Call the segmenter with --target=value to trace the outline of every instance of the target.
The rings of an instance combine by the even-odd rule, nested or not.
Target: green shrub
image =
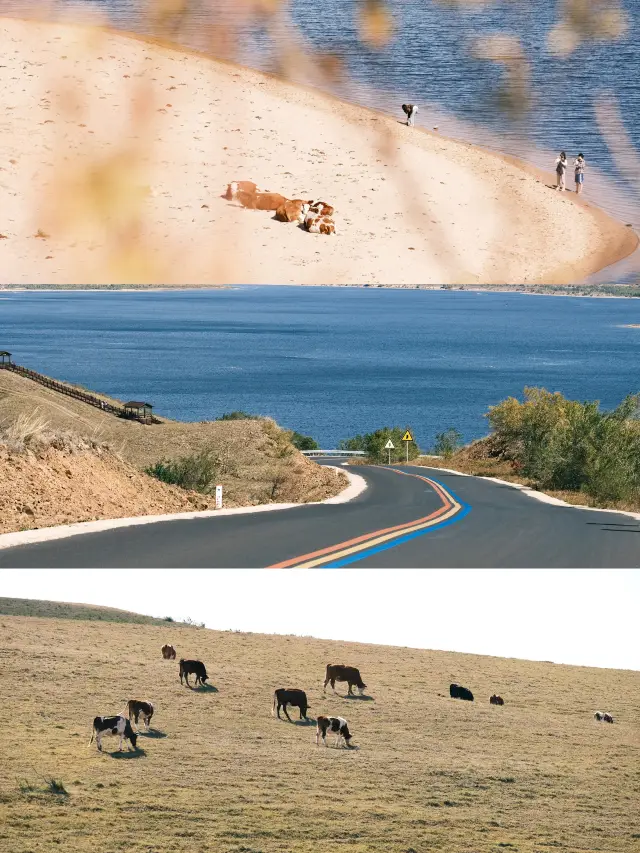
[[[299,450],[314,450],[319,449],[318,443],[310,436],[303,435],[296,431],[292,431],[290,441]]]
[[[525,402],[510,398],[491,408],[487,416],[503,458],[512,460],[520,470],[543,488],[584,492],[597,502],[608,503],[640,500],[640,422],[638,416],[640,396],[630,395],[613,411],[601,411],[597,402],[579,402],[566,399],[563,395],[538,388],[525,388]]]
[[[434,449],[434,454],[448,459],[452,457],[455,453],[462,445],[462,434],[453,428],[450,428],[445,431],[436,435]]]
[[[172,460],[166,460],[160,461],[145,469],[146,473],[165,483],[206,494],[210,493],[215,486],[218,472],[220,465],[219,461],[211,451],[206,451]]]
[[[261,416],[248,413],[240,410],[225,413],[215,420],[221,421],[244,420],[260,420]]]
[[[415,441],[403,442],[402,439],[407,429],[414,435],[410,427],[384,427],[372,433],[361,435],[357,435],[349,439],[344,440],[339,443],[339,449],[364,451],[369,461],[376,464],[389,462],[389,451],[384,448],[390,438],[395,448],[391,450],[391,463],[406,461],[407,451],[404,445],[408,444],[409,452],[409,459],[414,459],[419,455],[420,451]]]

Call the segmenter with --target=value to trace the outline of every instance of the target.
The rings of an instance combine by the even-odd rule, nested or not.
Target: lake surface
[[[626,394],[640,391],[640,328],[620,328],[625,324],[640,324],[640,300],[575,298],[468,292],[268,286],[213,291],[45,293],[0,293],[0,349],[9,349],[17,363],[125,400],[143,399],[152,403],[159,414],[180,420],[211,420],[235,408],[273,417],[280,425],[313,435],[323,448],[334,448],[340,439],[388,425],[411,426],[422,449],[430,448],[435,434],[453,425],[469,440],[487,434],[486,408],[510,395],[521,395],[524,385],[539,385],[577,399],[599,399],[605,408],[615,407]]]

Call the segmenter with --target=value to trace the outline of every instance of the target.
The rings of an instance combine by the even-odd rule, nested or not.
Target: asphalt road
[[[513,568],[550,567],[640,567],[640,522],[625,515],[546,505],[502,484],[421,467],[392,468],[359,466],[355,470],[366,479],[370,487],[354,502],[338,505],[309,505],[289,510],[215,518],[165,522],[118,529],[0,550],[0,568],[144,567],[285,568],[289,567],[360,568],[498,567]]]

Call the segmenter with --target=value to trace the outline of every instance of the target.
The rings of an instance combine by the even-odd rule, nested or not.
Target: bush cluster
[[[549,392],[544,389],[527,387],[525,391],[525,402],[510,398],[491,408],[487,416],[502,457],[512,461],[515,468],[544,488],[582,492],[599,502],[637,502],[640,498],[640,395],[630,395],[613,411],[601,411],[598,402],[579,402],[566,399],[562,394]]]
[[[384,448],[390,438],[395,448],[391,450],[391,463],[406,461],[406,452],[405,444],[409,445],[409,460],[414,459],[419,455],[420,451],[415,441],[403,442],[402,439],[408,428],[413,436],[413,430],[409,427],[385,427],[364,435],[357,435],[349,439],[343,440],[339,443],[339,449],[364,451],[369,461],[376,463],[385,463],[389,461],[389,451]]]
[[[206,450],[198,453],[171,460],[162,460],[145,469],[146,473],[165,483],[178,486],[185,489],[207,494],[215,488],[220,463],[218,459],[211,451]]]

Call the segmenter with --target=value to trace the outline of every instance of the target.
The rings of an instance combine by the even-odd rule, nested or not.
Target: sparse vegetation
[[[216,480],[220,466],[220,461],[211,450],[203,450],[203,451],[173,460],[160,461],[145,469],[146,473],[165,483],[178,486],[184,489],[198,492],[204,494],[210,494],[215,488]]]
[[[65,619],[86,621],[131,623],[163,626],[165,622],[171,622],[183,628],[187,623],[176,622],[171,616],[161,619],[118,609],[93,605],[26,599],[0,597],[0,615],[33,617],[53,619]]]
[[[236,853],[254,851],[265,853],[386,853],[464,851],[492,853],[502,845],[526,853],[537,853],[550,848],[628,853],[637,851],[636,799],[638,782],[640,686],[637,673],[433,651],[168,626],[114,624],[4,617],[2,621],[3,679],[12,687],[0,694],[0,718],[12,722],[0,730],[0,808],[5,810],[0,832],[2,851],[97,853]],[[273,690],[285,681],[307,690],[312,718],[322,713],[346,716],[359,751],[316,748],[314,726],[275,720],[270,713]],[[116,738],[104,739],[105,754],[88,745],[92,716],[120,712],[124,699],[135,694],[156,703],[153,736],[140,735],[140,752],[118,755]],[[353,700],[321,691],[325,664],[336,659],[360,666],[372,700]],[[179,685],[177,661],[163,661],[160,650],[168,634],[180,655],[204,660],[217,692],[193,692]],[[37,778],[37,771],[64,782],[71,796],[21,793],[16,780]],[[451,680],[472,686],[477,701],[463,704],[444,695]],[[593,710],[605,705],[615,713],[616,724],[605,728],[593,721]],[[489,706],[488,697],[497,690],[505,697],[505,708]]]
[[[261,420],[261,416],[248,413],[244,411],[240,410],[236,410],[231,412],[225,413],[216,419],[219,421],[248,420]]]

